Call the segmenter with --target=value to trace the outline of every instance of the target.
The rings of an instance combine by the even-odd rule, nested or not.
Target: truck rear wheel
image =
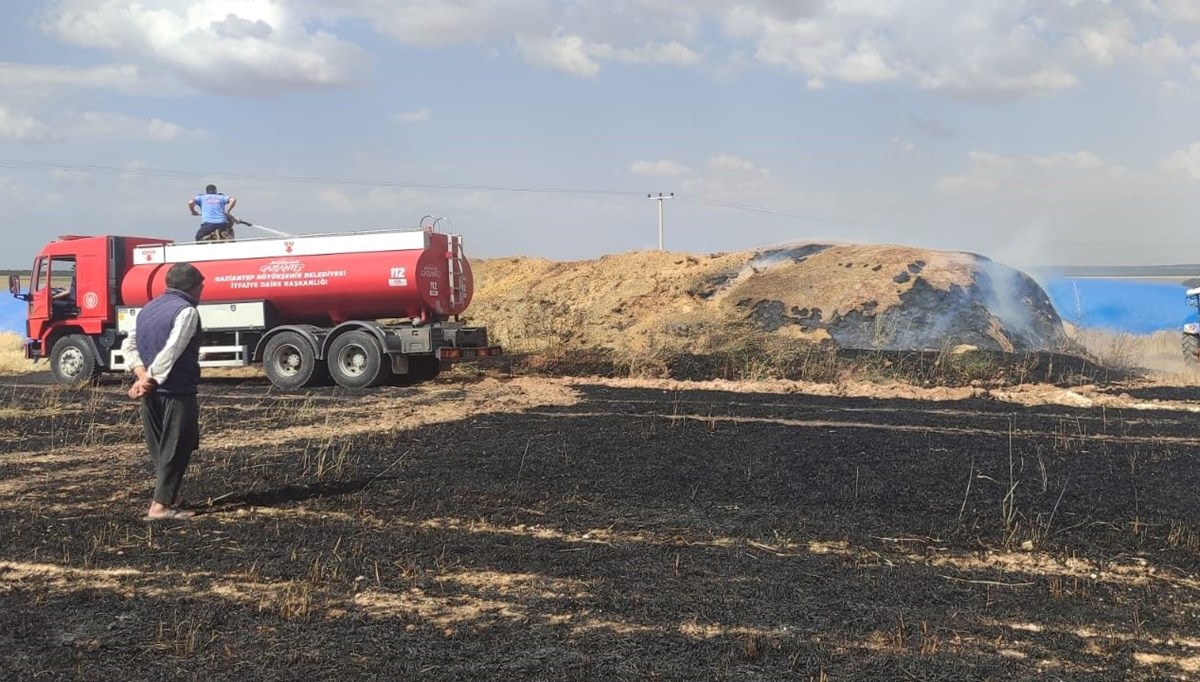
[[[281,389],[293,390],[320,383],[329,377],[327,367],[317,359],[315,350],[310,342],[301,334],[291,331],[284,331],[275,336],[268,342],[263,354],[263,364],[265,372],[272,383]]]
[[[330,373],[335,382],[343,387],[357,389],[380,385],[390,377],[390,370],[384,359],[380,342],[367,331],[357,330],[345,333],[334,340],[330,348],[327,360]]]
[[[50,359],[51,372],[60,383],[78,386],[93,383],[99,375],[100,369],[97,363],[92,342],[86,335],[72,334],[63,337],[56,342],[52,349]]]

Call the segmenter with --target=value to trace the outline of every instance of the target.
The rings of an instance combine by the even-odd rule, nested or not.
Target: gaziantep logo
[[[292,253],[294,248],[294,241],[289,240],[284,242],[285,252]]]

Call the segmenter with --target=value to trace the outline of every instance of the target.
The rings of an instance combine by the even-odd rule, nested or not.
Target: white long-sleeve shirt
[[[146,367],[148,376],[160,384],[165,381],[174,365],[195,334],[199,326],[199,314],[195,308],[190,306],[183,309],[176,315],[169,335],[163,349],[146,365],[143,359],[138,354],[136,342],[136,327],[129,331],[122,345],[122,351],[127,368],[130,372],[139,367]]]

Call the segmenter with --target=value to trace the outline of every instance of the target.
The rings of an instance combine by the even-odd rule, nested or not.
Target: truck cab
[[[120,294],[119,283],[132,258],[133,249],[146,244],[160,245],[164,240],[130,237],[64,235],[46,245],[35,258],[27,290],[23,290],[19,275],[10,277],[9,292],[28,303],[25,350],[26,357],[33,360],[48,358],[55,377],[62,383],[83,383],[94,379],[108,364],[111,350],[120,344],[116,321]]]

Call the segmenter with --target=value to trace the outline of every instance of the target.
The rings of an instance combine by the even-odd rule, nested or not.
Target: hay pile
[[[1044,291],[1025,274],[974,254],[932,251],[898,246],[802,244],[752,252],[705,255],[636,251],[589,261],[561,262],[520,257],[474,261],[475,294],[470,311],[470,321],[488,326],[494,339],[516,352],[544,353],[559,350],[602,349],[623,358],[642,358],[664,353],[713,353],[738,347],[773,348],[801,342],[845,348],[892,350],[942,350],[966,344],[982,350],[1013,352],[1060,349],[1065,338],[1061,321]]]

